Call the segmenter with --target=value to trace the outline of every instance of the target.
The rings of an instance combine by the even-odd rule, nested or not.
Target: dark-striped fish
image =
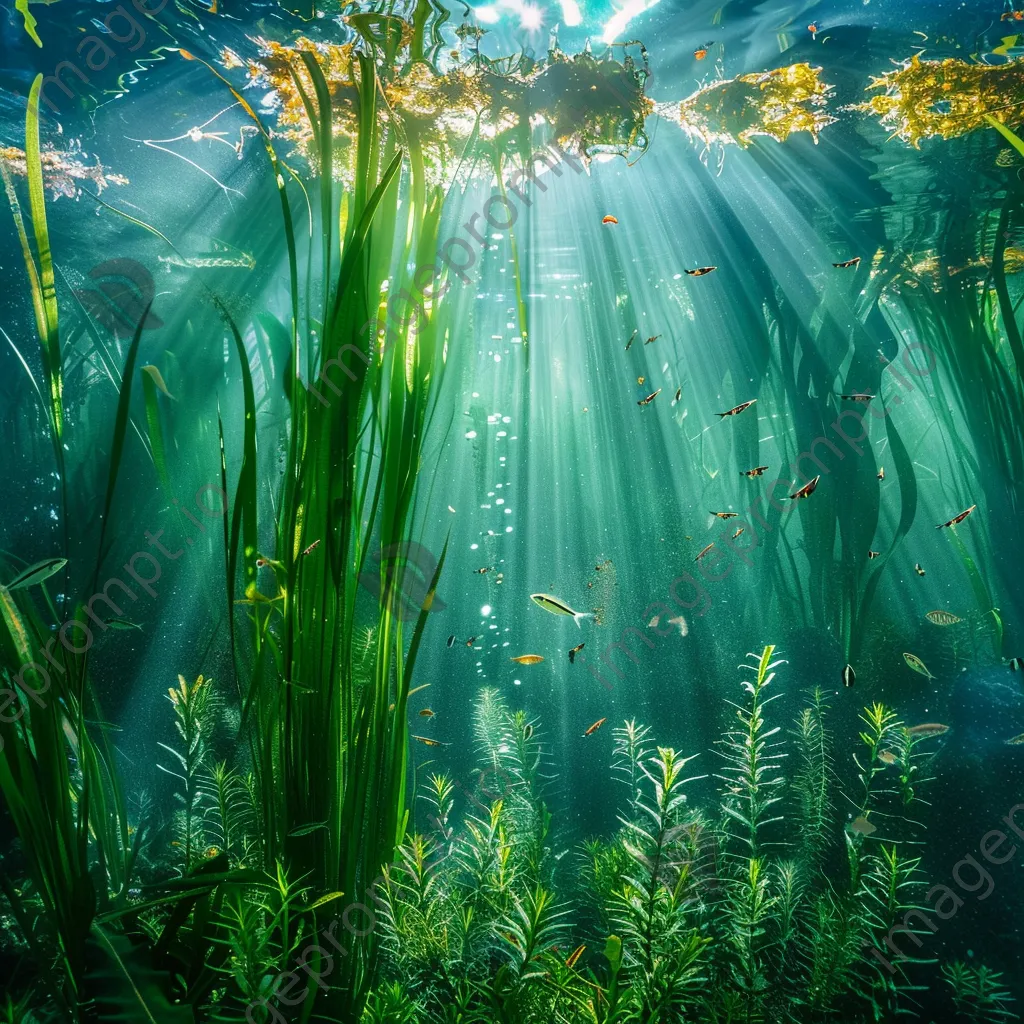
[[[585,643],[581,643],[579,644],[568,652],[568,657],[571,665],[574,663],[576,655],[585,647]]]
[[[737,517],[739,513],[731,512],[721,512],[711,511],[710,514],[724,520],[726,520]]]
[[[314,551],[321,543],[321,539],[318,539],[313,542],[306,548],[302,551],[302,555],[304,556],[308,555]]]
[[[675,394],[675,401],[678,402],[680,401],[681,397],[682,388],[680,386]]]
[[[714,541],[700,551],[695,557],[695,561],[698,561],[706,555],[714,546]]]
[[[734,416],[744,411],[756,403],[757,399],[753,399],[740,404],[724,412],[715,414],[722,418]]]
[[[554,614],[572,617],[580,628],[580,619],[593,617],[593,613],[576,612],[562,600],[552,595],[541,593],[530,594],[531,600],[545,610]]]
[[[857,256],[847,260],[833,263],[833,267],[839,269],[843,269],[857,266],[861,260],[861,257]]]
[[[413,734],[410,734],[412,739],[416,740],[430,747],[438,747],[448,745],[450,745],[433,739]]]
[[[660,338],[663,335],[659,334],[658,335],[650,336],[645,340],[644,344],[647,345],[651,344]]]
[[[649,404],[655,399],[662,389],[660,388],[655,391],[646,397],[638,401],[638,406],[644,406]]]
[[[699,277],[710,273],[716,270],[718,266],[706,266],[690,270],[684,268],[684,273],[690,276]]]
[[[972,506],[954,517],[948,521],[937,526],[936,529],[948,528],[957,525],[967,518],[976,508],[976,504]]]
[[[638,333],[638,329],[635,329],[629,340],[628,340],[624,350],[628,352],[636,337]]]
[[[864,393],[853,393],[851,394],[841,394],[840,396],[842,400],[867,403],[873,400],[876,396],[872,394]]]
[[[789,496],[793,500],[797,500],[805,498],[811,495],[815,490],[820,479],[820,475],[814,478],[805,485]]]
[[[588,737],[598,730],[604,723],[608,719],[602,718],[595,722],[584,732],[583,737]]]
[[[949,611],[941,610],[934,610],[926,613],[925,618],[930,622],[939,626],[946,626],[955,624],[961,622],[962,619]]]
[[[453,647],[456,641],[456,635],[450,635],[447,641],[447,647],[449,648]]]
[[[930,680],[935,679],[921,659],[912,653],[904,652],[903,657],[908,666],[914,671],[925,676]]]
[[[758,477],[768,470],[769,466],[759,466],[746,471],[742,471],[741,474],[751,478]]]

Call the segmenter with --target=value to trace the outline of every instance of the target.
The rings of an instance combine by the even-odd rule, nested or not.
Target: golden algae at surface
[[[816,141],[821,130],[836,120],[825,107],[833,88],[821,80],[822,68],[800,63],[759,73],[743,75],[710,84],[681,102],[674,113],[668,105],[660,105],[658,110],[707,143],[748,145],[757,136],[768,136],[782,143],[794,132],[809,132]]]
[[[1024,61],[1017,60],[1003,65],[974,64],[952,57],[939,60],[925,60],[916,54],[892,70],[872,79],[869,89],[882,91],[857,108],[877,114],[882,125],[895,136],[915,147],[924,139],[938,137],[945,139],[956,138],[989,126],[986,114],[1012,129],[1024,122]]]

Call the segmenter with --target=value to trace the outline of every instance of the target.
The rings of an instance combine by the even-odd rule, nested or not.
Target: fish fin
[[[578,612],[573,615],[574,621],[578,628],[582,628],[579,620],[582,618],[594,618],[594,613],[584,612]]]

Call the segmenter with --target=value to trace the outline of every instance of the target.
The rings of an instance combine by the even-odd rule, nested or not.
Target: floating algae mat
[[[1024,759],[1024,8],[991,6],[596,4],[559,0],[361,5],[310,0],[17,0],[3,23],[0,368],[3,497],[0,520],[0,1012],[9,1024],[484,1024],[860,1024],[1015,1020],[1024,994],[1021,865]]]

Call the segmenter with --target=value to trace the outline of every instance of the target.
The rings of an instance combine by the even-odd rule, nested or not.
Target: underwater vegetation
[[[894,1020],[939,997],[947,1020],[1009,1020],[1015,981],[980,957],[942,962],[920,951],[927,813],[939,767],[996,785],[1015,771],[1021,620],[1018,552],[1024,550],[1024,349],[1018,320],[1024,264],[1020,66],[911,58],[871,82],[868,103],[835,109],[829,70],[809,60],[711,79],[650,99],[651,55],[641,42],[488,58],[469,11],[452,37],[445,7],[419,0],[340,12],[328,41],[313,23],[271,39],[272,18],[232,46],[170,48],[160,61],[194,77],[245,122],[231,146],[277,204],[253,219],[273,256],[184,255],[159,216],[94,194],[129,186],[115,150],[93,158],[39,116],[44,76],[33,79],[17,143],[0,149],[22,320],[4,338],[13,438],[25,446],[31,510],[0,570],[0,789],[5,840],[0,851],[0,949],[7,1024],[212,1024],[222,1022],[709,1024]],[[711,384],[667,383],[670,338],[656,326],[640,335],[660,358],[630,375],[629,415],[674,416],[672,477],[723,533],[712,555],[674,495],[653,491],[643,500],[671,509],[676,537],[638,518],[629,528],[674,546],[633,559],[645,569],[683,562],[706,579],[725,547],[752,572],[746,592],[732,597],[729,641],[712,636],[702,614],[665,607],[666,632],[683,650],[667,678],[729,721],[713,748],[661,746],[679,725],[601,705],[579,742],[612,741],[613,763],[584,765],[617,818],[614,829],[587,839],[562,822],[554,736],[570,719],[526,714],[488,684],[458,697],[472,722],[478,781],[467,787],[444,761],[453,743],[413,732],[415,694],[443,695],[478,665],[425,673],[431,646],[476,658],[488,626],[453,625],[447,648],[427,629],[447,608],[461,521],[434,514],[453,473],[443,454],[468,417],[500,420],[465,387],[487,335],[442,256],[442,225],[470,184],[484,184],[508,209],[525,177],[536,189],[558,154],[592,173],[615,156],[625,177],[653,144],[653,119],[671,120],[697,143],[784,163],[836,124],[897,137],[889,148],[968,202],[920,213],[911,201],[864,215],[877,240],[809,269],[826,283],[814,291],[779,282],[780,244],[743,248],[740,217],[719,202],[706,257],[671,276],[697,288],[743,277],[717,308],[674,292],[672,317],[700,328],[728,315],[746,345]],[[96,266],[94,294],[64,274],[54,211],[72,217],[91,199],[107,224],[156,247],[163,271],[273,268],[275,301],[202,275],[159,343],[154,282],[120,323],[101,313],[121,289]],[[208,557],[192,611],[197,635],[158,652],[137,674],[160,699],[161,725],[109,714],[125,681],[93,648],[141,631],[145,599],[183,550]],[[569,712],[585,711],[580,674],[630,577],[601,554],[591,611],[553,584],[533,602],[583,631],[557,652]],[[633,237],[627,213],[595,216],[606,294],[584,293],[595,336],[627,354],[641,319],[613,240]],[[531,333],[531,273],[509,218],[501,320],[522,344],[519,370],[545,382],[562,327]],[[740,637],[771,628],[801,633],[810,691],[797,698],[772,645],[751,656],[738,692],[719,664]],[[940,571],[916,550],[923,530],[946,551],[947,608],[915,609],[899,589]],[[531,584],[487,551],[462,577],[528,598],[556,569],[546,563]],[[629,501],[653,440],[595,473]],[[941,162],[961,149],[983,154],[987,192]],[[555,489],[537,483],[547,537],[558,535]],[[507,660],[538,674],[556,661],[547,646]],[[655,645],[630,626],[607,649],[639,667],[625,640]],[[515,381],[517,415],[546,396]],[[174,529],[135,530],[158,504]],[[146,773],[123,748],[126,731],[145,746]],[[948,710],[950,725],[917,718],[923,705]],[[854,165],[843,170],[866,191],[878,181]],[[692,431],[705,398],[720,418]],[[835,740],[856,716],[853,750]],[[892,412],[906,399],[932,420]],[[571,507],[572,533],[583,532],[586,511]],[[147,545],[128,555],[133,529]]]

